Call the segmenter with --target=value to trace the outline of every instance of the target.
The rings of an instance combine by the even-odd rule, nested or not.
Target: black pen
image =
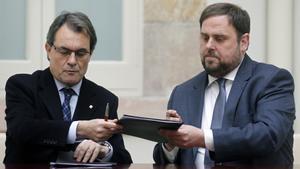
[[[104,116],[104,120],[107,121],[108,121],[109,115],[109,102],[108,104],[107,102],[105,111]]]

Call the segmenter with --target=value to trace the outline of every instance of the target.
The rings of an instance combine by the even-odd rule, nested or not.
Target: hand
[[[92,119],[94,120],[84,121],[79,121],[77,128],[77,137],[82,138],[86,138],[94,140],[95,142],[104,141],[108,140],[112,135],[116,133],[120,133],[122,130],[122,126],[117,124],[117,119],[105,121],[104,119]]]
[[[200,129],[190,125],[182,125],[177,131],[171,130],[162,129],[160,130],[160,134],[168,139],[168,145],[173,147],[176,146],[183,148],[201,147],[205,148],[204,135],[203,131]]]
[[[74,159],[78,162],[85,162],[83,163],[90,162],[94,162],[97,157],[101,158],[105,157],[106,153],[109,151],[107,147],[105,146],[103,146],[91,140],[83,140],[76,148],[76,149],[74,152]]]
[[[170,110],[172,109],[168,110],[167,109],[166,115],[166,119],[176,121],[182,121],[181,117],[180,116],[177,112],[176,110]],[[173,150],[175,147],[176,146],[170,143],[164,143],[166,149],[169,151]]]
[[[176,121],[182,121],[181,117],[180,116],[177,112],[176,110],[167,110],[166,115],[166,119]]]

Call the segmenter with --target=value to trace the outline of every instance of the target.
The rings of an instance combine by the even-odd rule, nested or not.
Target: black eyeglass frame
[[[66,57],[71,56],[72,53],[74,52],[76,58],[84,58],[89,55],[91,55],[90,51],[85,50],[87,49],[82,48],[75,51],[64,47],[57,47],[56,45],[52,44],[53,47],[55,51],[61,55]]]

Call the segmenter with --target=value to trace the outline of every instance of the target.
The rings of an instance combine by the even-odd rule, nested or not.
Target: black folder
[[[159,130],[162,129],[176,130],[184,123],[182,122],[162,119],[143,117],[136,116],[130,115],[126,115],[126,114],[117,122],[120,124],[124,127],[123,130],[123,134],[125,134],[145,139],[156,142],[167,142],[167,139],[159,134]]]

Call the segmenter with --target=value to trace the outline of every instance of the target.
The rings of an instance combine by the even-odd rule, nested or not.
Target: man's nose
[[[77,62],[77,60],[75,52],[71,52],[71,53],[68,58],[68,64],[75,65]]]
[[[209,49],[214,49],[215,47],[215,40],[214,42],[213,38],[209,38],[206,44],[206,47]]]

